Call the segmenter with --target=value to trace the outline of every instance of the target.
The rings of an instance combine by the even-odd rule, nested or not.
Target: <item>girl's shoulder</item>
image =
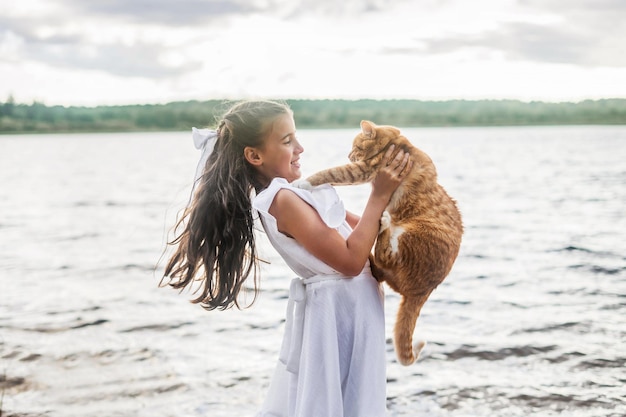
[[[346,214],[344,206],[335,189],[331,185],[327,184],[321,185],[309,190],[296,187],[289,183],[283,178],[274,178],[268,187],[259,193],[253,200],[253,207],[262,214],[269,215],[269,209],[279,191],[286,189],[291,191],[315,209],[320,215],[326,224],[331,227],[338,227],[345,219]]]
[[[302,199],[312,205],[314,199],[310,191],[298,188],[288,183],[286,179],[278,177],[278,178],[273,179],[269,186],[256,195],[253,201],[253,207],[259,211],[267,213],[275,198],[277,193],[283,189],[287,189],[292,191]]]

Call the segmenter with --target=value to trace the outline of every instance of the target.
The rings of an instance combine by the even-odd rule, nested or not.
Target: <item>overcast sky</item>
[[[190,99],[239,98],[411,98],[428,100],[500,98],[553,101],[577,101],[590,98],[626,97],[626,0],[220,0],[0,0],[0,103],[12,95],[17,102],[76,105],[160,103]]]

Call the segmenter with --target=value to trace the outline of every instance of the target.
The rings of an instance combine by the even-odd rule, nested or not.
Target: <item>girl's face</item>
[[[264,138],[262,147],[252,148],[255,155],[253,160],[247,155],[248,161],[252,163],[260,174],[260,179],[264,186],[267,186],[274,178],[279,177],[283,178],[290,182],[300,178],[301,174],[299,160],[299,156],[304,150],[296,138],[296,130],[294,120],[292,114],[284,114],[275,119],[268,132]]]

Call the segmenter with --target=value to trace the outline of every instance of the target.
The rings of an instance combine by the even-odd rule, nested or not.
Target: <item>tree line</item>
[[[473,126],[563,125],[626,124],[626,99],[607,99],[557,103],[541,102],[525,102],[514,100],[466,100],[426,101],[403,99],[380,100],[368,99],[355,100],[333,99],[310,100],[306,99],[284,100],[293,109],[297,126],[301,128],[358,128],[360,121],[366,119],[379,124],[388,124],[400,127]],[[92,107],[47,105],[36,101],[31,104],[18,104],[10,96],[5,103],[0,103],[0,133],[164,131],[177,131],[186,130],[193,126],[200,127],[214,126],[217,118],[234,102],[218,100],[174,102],[166,104],[125,105]]]

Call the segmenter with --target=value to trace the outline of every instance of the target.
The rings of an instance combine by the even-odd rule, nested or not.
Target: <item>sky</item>
[[[79,105],[83,106],[160,103],[191,100],[261,98],[309,98],[378,99],[401,98],[427,100],[474,99],[510,99],[554,102],[626,97],[626,0],[207,0],[0,0],[0,103],[11,97],[18,103],[41,102],[48,105]]]

